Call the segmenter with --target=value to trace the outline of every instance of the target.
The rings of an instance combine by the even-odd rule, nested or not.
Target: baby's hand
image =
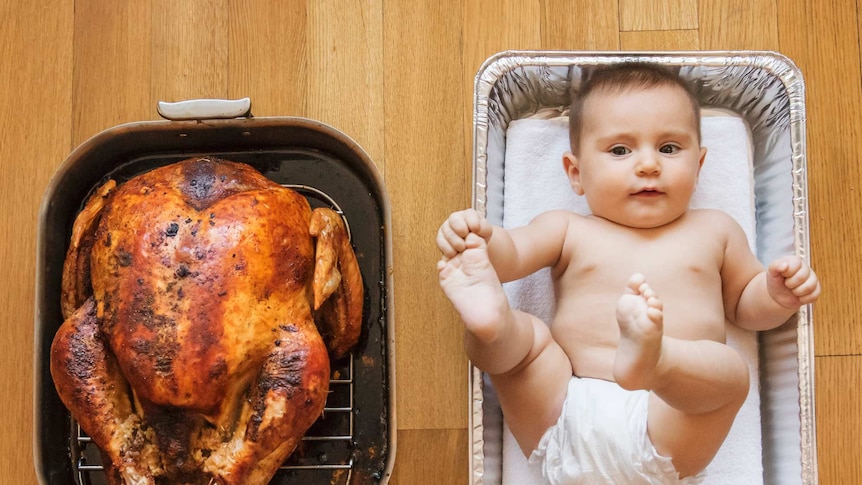
[[[802,305],[814,302],[820,294],[820,283],[814,271],[800,258],[796,256],[784,256],[770,264],[767,270],[767,288],[770,295],[779,305],[788,308],[797,308]]]
[[[473,209],[467,209],[451,214],[447,219],[440,227],[437,234],[436,241],[444,259],[452,258],[466,249],[466,244],[465,240],[468,235],[472,233],[481,237],[487,241],[491,237],[492,231],[492,226],[483,216]]]

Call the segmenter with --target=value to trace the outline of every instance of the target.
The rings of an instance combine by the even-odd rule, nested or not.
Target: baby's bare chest
[[[622,229],[604,224],[597,224],[572,238],[567,248],[568,257],[565,263],[564,273],[573,278],[626,279],[634,272],[642,273],[649,279],[661,279],[684,280],[691,278],[697,279],[710,274],[718,275],[722,264],[724,243],[706,228],[691,225],[687,227],[673,227],[666,230],[636,231]]]
[[[604,224],[596,224],[584,228],[567,248],[567,257],[556,270],[557,308],[565,311],[556,320],[570,320],[570,324],[593,326],[601,322],[614,323],[615,306],[620,296],[625,292],[628,281],[634,273],[643,274],[646,281],[663,302],[666,314],[673,323],[679,318],[689,321],[701,321],[711,327],[722,327],[724,322],[721,274],[724,252],[724,241],[706,227],[690,224],[653,231],[628,231]]]

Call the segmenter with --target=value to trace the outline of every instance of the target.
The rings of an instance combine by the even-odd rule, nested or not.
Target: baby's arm
[[[813,302],[819,294],[820,286],[816,275],[802,259],[796,256],[786,256],[776,260],[765,269],[752,252],[742,229],[730,216],[717,211],[711,211],[711,227],[716,229],[726,238],[721,272],[723,296],[725,300],[725,314],[728,320],[742,328],[759,331],[773,328],[783,323],[802,305]]]
[[[799,256],[785,256],[771,263],[765,271],[758,273],[746,287],[741,296],[737,309],[737,325],[752,330],[766,330],[776,327],[785,321],[801,306],[815,301],[820,294],[820,283],[814,271]]]
[[[559,259],[568,225],[569,215],[562,211],[554,211],[541,214],[532,220],[528,225],[510,230],[491,224],[473,208],[453,213],[441,226],[437,235],[437,244],[444,260],[450,259],[467,249],[466,239],[469,234],[476,234],[487,241],[489,258],[502,282],[512,281],[528,275],[544,267],[553,265]]]

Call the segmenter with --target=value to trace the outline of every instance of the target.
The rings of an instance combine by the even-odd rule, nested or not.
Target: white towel
[[[567,209],[583,214],[589,213],[585,200],[573,193],[562,168],[562,154],[569,149],[567,120],[564,116],[550,119],[529,118],[511,121],[507,132],[504,197],[504,227],[516,227],[526,224],[540,212],[553,209]],[[703,143],[707,148],[707,156],[690,206],[694,208],[718,208],[728,213],[743,227],[753,250],[755,229],[752,153],[749,130],[742,119],[733,115],[705,111],[702,121]],[[751,387],[748,398],[741,409],[727,439],[708,469],[706,484],[762,484],[762,458],[757,336],[752,332],[733,327],[728,329],[728,343],[740,353],[749,365]],[[545,269],[522,280],[505,284],[505,288],[512,305],[550,322],[554,310],[552,287],[549,277],[549,269]],[[502,485],[540,484],[542,479],[533,475],[508,428],[503,430]]]

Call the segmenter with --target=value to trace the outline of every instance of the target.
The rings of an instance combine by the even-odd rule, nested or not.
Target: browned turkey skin
[[[329,356],[341,357],[356,344],[361,330],[363,289],[358,265],[341,217],[330,209],[311,209],[304,197],[271,181],[247,165],[202,156],[152,170],[117,187],[111,180],[92,195],[75,222],[63,274],[62,306],[65,320],[55,336],[51,352],[51,374],[62,401],[101,450],[110,484],[266,484],[323,410],[329,385]]]

